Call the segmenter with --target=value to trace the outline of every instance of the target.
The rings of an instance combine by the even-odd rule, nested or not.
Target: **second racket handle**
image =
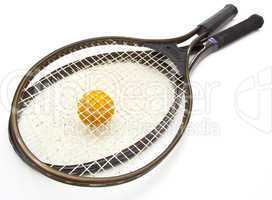
[[[202,34],[204,33],[209,34],[213,32],[221,27],[227,23],[232,19],[235,17],[238,12],[237,8],[233,5],[231,4],[227,4],[225,7],[209,18],[197,26],[200,28],[198,34]]]
[[[214,43],[220,48],[225,46],[236,40],[262,27],[264,21],[262,17],[256,14],[254,14],[247,19],[223,31],[212,36],[211,36],[209,40]]]

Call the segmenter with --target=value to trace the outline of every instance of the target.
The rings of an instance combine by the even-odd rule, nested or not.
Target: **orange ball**
[[[79,117],[84,124],[90,127],[98,127],[102,125],[104,125],[109,121],[110,121],[115,111],[115,107],[113,101],[108,94],[100,90],[96,90],[87,93],[83,95],[79,101],[77,106],[78,108],[78,113]]]

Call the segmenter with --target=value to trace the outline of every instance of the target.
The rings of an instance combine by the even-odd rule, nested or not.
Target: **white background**
[[[272,14],[270,1],[251,1],[245,0],[228,2],[224,0],[186,1],[175,0],[159,1],[160,0],[114,1],[95,0],[89,1],[70,1],[58,0],[36,1],[9,0],[0,2],[0,44],[1,66],[0,81],[1,85],[0,120],[1,124],[0,133],[0,199],[76,199],[170,199],[222,199],[271,199],[272,171],[272,161],[271,157],[272,149],[271,113],[272,65],[271,56]],[[214,54],[200,64],[191,77],[194,87],[194,111],[192,115],[189,128],[180,142],[167,159],[155,169],[143,177],[129,183],[117,186],[104,188],[85,188],[66,185],[47,178],[34,171],[24,164],[15,154],[8,140],[8,134],[7,127],[10,102],[21,73],[51,51],[68,43],[91,37],[107,35],[118,35],[145,38],[164,38],[182,35],[228,3],[233,3],[239,8],[239,14],[232,23],[236,23],[254,13],[262,14],[265,19],[265,25],[261,30]]]

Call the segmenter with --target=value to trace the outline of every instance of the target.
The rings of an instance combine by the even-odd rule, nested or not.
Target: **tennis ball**
[[[100,90],[94,90],[83,95],[78,102],[77,106],[78,110],[78,113],[79,117],[84,124],[90,127],[98,127],[102,125],[107,123],[112,117],[114,113],[115,109],[115,107],[113,101],[109,95],[104,92]]]

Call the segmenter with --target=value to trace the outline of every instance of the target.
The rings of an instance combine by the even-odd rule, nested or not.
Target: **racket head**
[[[189,68],[188,70],[189,60],[190,48],[177,49],[177,43],[181,43],[197,34],[201,37],[206,36],[212,31],[217,29],[222,24],[233,18],[237,13],[236,7],[232,5],[227,5],[211,17],[202,23],[192,31],[180,37],[164,40],[144,40],[132,38],[116,37],[105,37],[85,40],[64,47],[52,53],[44,58],[32,67],[24,77],[20,83],[17,89],[13,100],[9,125],[10,140],[17,154],[28,164],[44,174],[52,178],[66,183],[84,186],[101,186],[118,184],[132,180],[144,174],[150,170],[166,157],[167,154],[171,151],[178,141],[187,125],[190,116],[192,104],[192,95],[189,79]],[[165,147],[156,153],[149,161],[137,168],[123,173],[107,176],[98,177],[94,176],[90,177],[80,176],[62,171],[67,168],[66,164],[64,169],[61,165],[53,165],[43,160],[30,148],[26,138],[22,134],[21,128],[18,122],[21,114],[24,117],[21,104],[27,103],[25,107],[32,104],[31,101],[39,98],[39,91],[50,86],[51,79],[47,77],[54,72],[54,68],[48,71],[49,65],[69,54],[88,48],[101,45],[101,41],[105,45],[116,43],[120,45],[124,45],[142,47],[148,48],[148,51],[160,52],[155,56],[146,55],[142,58],[136,55],[140,60],[144,60],[148,57],[149,62],[145,63],[139,63],[137,64],[150,66],[154,64],[154,60],[160,67],[161,63],[160,58],[164,58],[166,62],[163,61],[164,64],[159,71],[166,70],[166,73],[160,73],[173,84],[172,86],[177,88],[174,93],[173,98],[175,99],[169,107],[168,112],[165,112],[165,116],[171,114],[175,117],[179,108],[182,108],[181,115],[178,119],[176,124],[177,130],[172,132],[172,137]],[[150,140],[152,131],[142,137],[139,141],[143,142]],[[172,82],[172,78],[167,75],[171,70],[171,75],[176,74],[179,79]],[[153,141],[162,141],[161,137],[156,139],[151,137],[151,141],[152,145],[147,146],[154,146]],[[61,72],[56,78],[58,82],[66,72]],[[162,120],[159,122],[154,130],[163,123],[165,118],[161,116]],[[166,124],[166,128],[172,124],[174,120],[170,119]],[[28,102],[20,101],[23,97],[30,97]],[[40,84],[36,84],[47,78],[46,85]],[[165,130],[162,130],[163,135],[168,135]],[[119,50],[110,55],[112,56],[119,52]],[[69,71],[78,70],[72,67]],[[38,93],[37,98],[33,96],[36,92]],[[182,97],[178,96],[181,90]],[[55,69],[57,72],[61,66]],[[40,98],[42,100],[47,99],[44,95],[44,99]],[[68,165],[68,167],[73,167],[73,165]],[[38,120],[41,117],[37,116]],[[137,145],[135,142],[133,145]],[[142,49],[139,50],[146,51]]]
[[[132,38],[116,37],[100,37],[81,41],[68,45],[53,52],[41,60],[32,67],[23,78],[17,89],[13,99],[9,125],[10,140],[20,157],[28,164],[47,176],[56,180],[70,184],[85,186],[102,186],[118,184],[132,180],[148,172],[164,159],[169,152],[173,149],[182,135],[187,125],[190,115],[192,104],[192,95],[187,67],[188,63],[187,49],[178,49],[175,43],[169,43],[169,41],[151,41]],[[99,175],[95,172],[92,176],[86,176],[85,172],[90,175],[86,167],[80,167],[84,170],[77,173],[70,173],[71,171],[75,172],[74,168],[82,163],[74,164],[51,163],[40,158],[37,152],[33,153],[33,148],[30,148],[29,142],[22,133],[22,125],[19,124],[20,119],[24,114],[23,108],[27,108],[45,91],[53,85],[60,83],[64,80],[86,69],[84,65],[100,68],[104,65],[114,65],[127,64],[128,61],[134,70],[141,65],[151,68],[154,71],[143,71],[147,74],[151,72],[164,78],[159,80],[163,80],[166,84],[170,83],[173,88],[174,94],[166,112],[160,116],[161,120],[153,123],[153,127],[151,131],[144,130],[145,133],[130,145],[126,144],[126,148],[122,148],[119,152],[114,151],[107,155],[116,157],[121,152],[126,149],[129,149],[138,142],[149,139],[148,143],[138,155],[144,156],[146,149],[152,149],[153,146],[163,140],[161,137],[146,138],[154,130],[163,123],[165,124],[164,118],[171,112],[176,120],[170,119],[167,126],[174,123],[176,127],[175,131],[170,133],[165,130],[162,131],[162,136],[169,135],[168,142],[149,158],[138,166],[133,168],[127,169],[120,173],[113,172],[108,175]],[[127,165],[126,163],[136,158],[129,158],[125,163],[121,162],[112,168],[117,168],[121,165]],[[61,69],[63,69],[68,65],[68,70],[62,73]],[[89,56],[89,62],[82,63]],[[80,56],[87,48],[87,52],[83,53],[83,57]],[[175,113],[182,108],[179,114]],[[29,96],[31,100],[25,101]],[[103,172],[109,169],[102,169]],[[23,130],[26,133],[30,131]],[[54,77],[50,78],[53,73]],[[96,158],[95,161],[100,160]]]

